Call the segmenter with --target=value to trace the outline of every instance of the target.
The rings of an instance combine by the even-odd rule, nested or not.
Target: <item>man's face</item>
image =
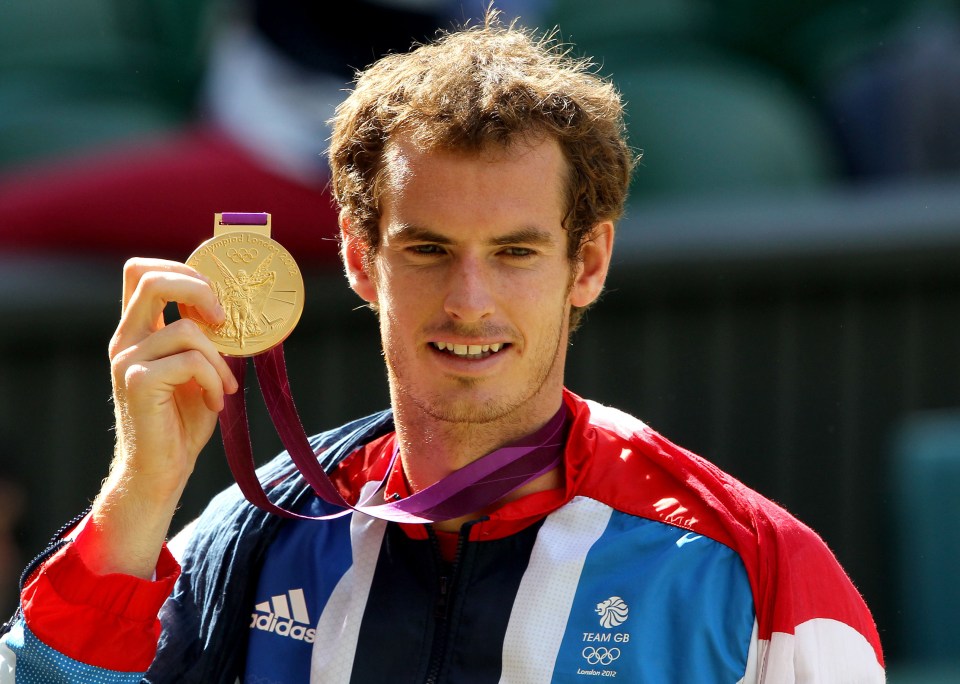
[[[442,421],[479,423],[505,419],[521,425],[545,421],[559,407],[571,302],[582,306],[585,292],[577,277],[585,267],[572,265],[567,256],[567,235],[561,226],[565,205],[563,194],[566,164],[554,140],[480,154],[422,151],[403,139],[391,144],[387,157],[389,180],[382,197],[381,241],[366,285],[353,283],[360,295],[378,305],[383,345],[394,405],[412,418],[410,411]]]

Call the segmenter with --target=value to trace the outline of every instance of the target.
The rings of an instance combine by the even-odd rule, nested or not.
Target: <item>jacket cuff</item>
[[[150,581],[123,574],[96,575],[83,563],[78,546],[84,542],[82,533],[77,541],[70,542],[47,560],[24,587],[20,600],[28,627],[42,642],[74,660],[99,667],[122,672],[145,671],[154,658],[160,633],[159,609],[170,594],[181,569],[164,544],[158,561],[155,581]]]

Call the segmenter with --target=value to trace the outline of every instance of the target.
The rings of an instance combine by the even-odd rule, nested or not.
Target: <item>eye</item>
[[[533,256],[536,254],[535,250],[524,247],[515,247],[508,247],[502,250],[501,253],[509,257],[521,258]]]
[[[421,244],[410,246],[407,250],[416,255],[439,255],[444,253],[444,249],[440,245],[434,244]]]

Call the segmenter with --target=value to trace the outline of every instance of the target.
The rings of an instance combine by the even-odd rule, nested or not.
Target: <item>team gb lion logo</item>
[[[628,614],[628,607],[621,597],[613,596],[596,605],[596,612],[600,617],[600,624],[605,628],[610,628],[618,626],[622,624],[627,620]]]

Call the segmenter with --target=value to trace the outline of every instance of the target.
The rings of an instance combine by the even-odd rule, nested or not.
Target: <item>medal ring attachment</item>
[[[193,319],[223,355],[247,357],[262,353],[282,343],[298,323],[303,310],[304,286],[302,275],[293,258],[279,243],[260,233],[239,230],[222,234],[204,242],[191,255],[185,263],[209,279],[226,316],[224,324],[212,326],[192,315],[184,305],[179,306],[181,315]]]

